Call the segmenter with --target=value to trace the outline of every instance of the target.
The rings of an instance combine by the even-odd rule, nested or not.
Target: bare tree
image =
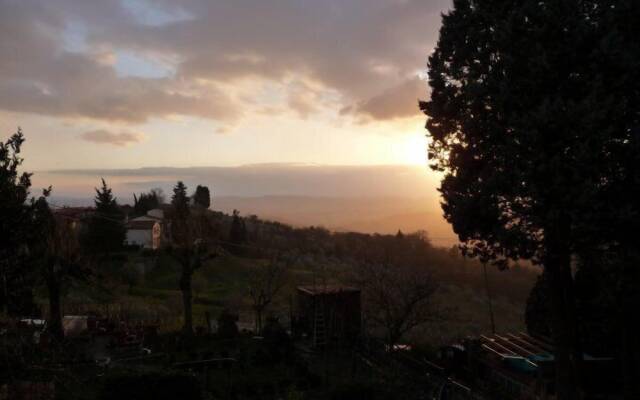
[[[172,229],[173,243],[169,247],[167,252],[177,261],[181,268],[181,273],[179,282],[179,286],[182,293],[184,312],[183,332],[189,336],[193,334],[193,324],[192,301],[193,296],[192,281],[193,276],[196,271],[205,265],[207,261],[216,257],[221,251],[217,248],[210,248],[205,240],[207,232],[208,221],[205,215],[188,215],[181,218],[177,218],[172,221]]]
[[[425,323],[442,319],[442,313],[435,304],[434,299],[437,289],[437,284],[430,272],[425,268],[404,267],[392,265],[388,263],[366,263],[357,268],[357,275],[356,279],[362,289],[364,305],[367,317],[375,327],[382,328],[385,332],[385,341],[391,350],[408,332]]]
[[[252,301],[252,305],[255,315],[255,327],[256,333],[261,332],[264,312],[285,285],[289,267],[294,260],[289,256],[280,255],[282,256],[273,257],[266,265],[258,267],[251,277],[249,283],[249,294]]]
[[[52,335],[61,340],[64,336],[62,322],[61,299],[64,282],[70,279],[84,278],[88,272],[83,266],[78,238],[76,221],[63,215],[52,213],[46,200],[51,190],[50,188],[44,191],[43,196],[34,202],[36,224],[34,228],[39,230],[42,240],[34,249],[34,258],[39,259],[40,271],[40,277],[47,287],[49,303],[49,316],[48,327]]]

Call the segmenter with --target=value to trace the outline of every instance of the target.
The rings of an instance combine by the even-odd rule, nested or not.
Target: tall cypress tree
[[[124,216],[119,207],[116,199],[104,179],[101,179],[102,184],[100,188],[95,188],[96,195],[94,199],[95,211],[88,221],[87,231],[82,240],[83,245],[88,251],[98,253],[107,253],[121,249],[126,236],[126,229],[124,225]]]
[[[173,207],[176,219],[181,219],[183,220],[187,218],[189,214],[189,198],[187,194],[187,188],[182,181],[178,181],[173,189],[173,193],[171,203]]]

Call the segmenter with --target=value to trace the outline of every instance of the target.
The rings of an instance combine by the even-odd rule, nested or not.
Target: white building
[[[147,215],[132,219],[126,225],[127,232],[125,244],[139,246],[148,249],[157,249],[162,245],[164,222],[164,212],[160,209],[153,209],[148,212]]]

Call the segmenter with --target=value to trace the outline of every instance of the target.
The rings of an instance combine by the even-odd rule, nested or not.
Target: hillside
[[[267,196],[253,197],[223,196],[214,199],[213,208],[228,213],[238,208],[244,215],[254,214],[263,219],[279,221],[299,227],[308,226],[322,226],[328,229],[341,232],[351,231],[367,233],[395,234],[399,230],[405,232],[426,231],[432,243],[437,246],[450,247],[458,242],[449,224],[442,218],[438,200],[430,197],[322,197],[300,196]]]

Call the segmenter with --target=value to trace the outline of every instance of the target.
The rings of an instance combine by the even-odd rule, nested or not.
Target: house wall
[[[161,226],[159,223],[155,223],[152,232],[152,247],[154,250],[160,248],[161,244],[161,236],[162,238]]]
[[[152,230],[140,230],[128,229],[126,239],[128,244],[141,246],[145,248],[153,248],[153,239]]]

